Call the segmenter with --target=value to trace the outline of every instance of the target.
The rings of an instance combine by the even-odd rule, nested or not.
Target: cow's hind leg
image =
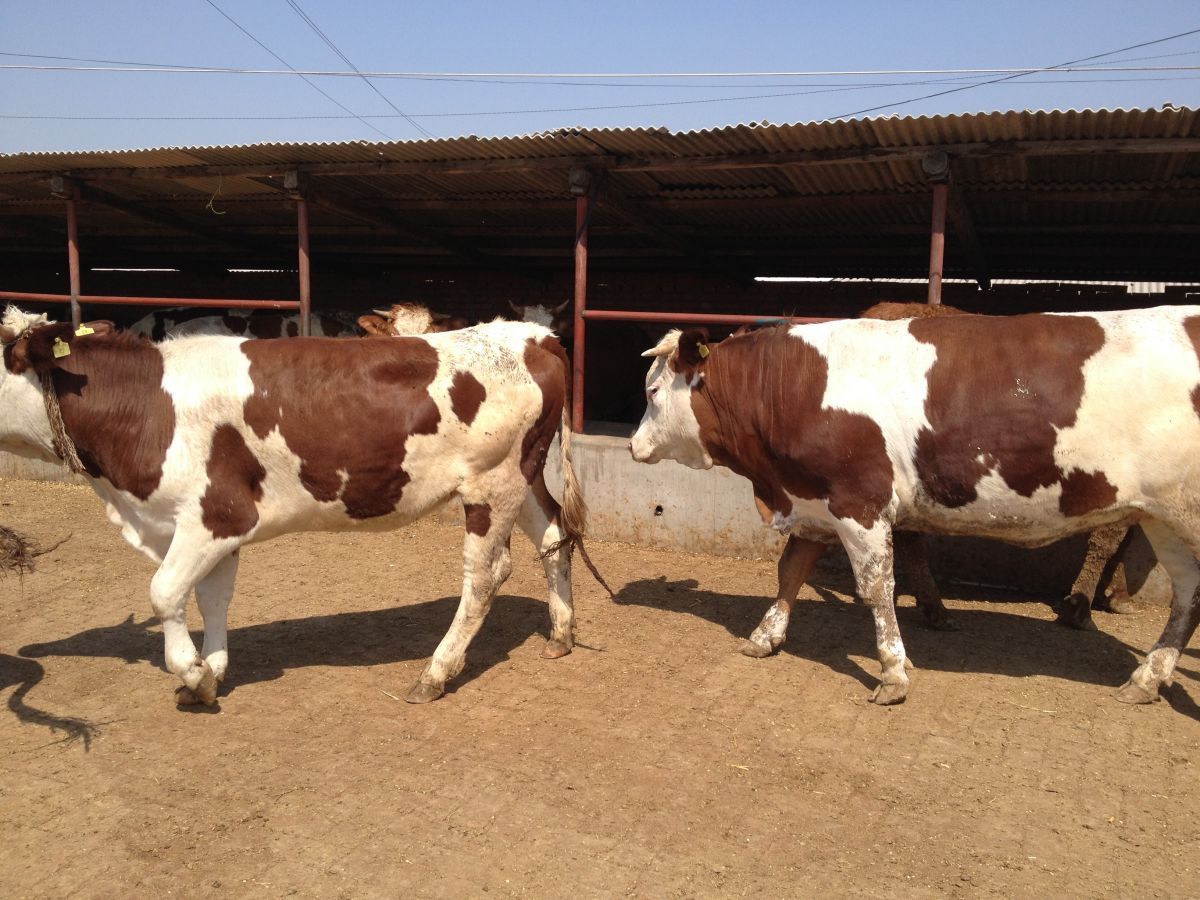
[[[463,491],[465,517],[464,576],[461,600],[453,621],[422,674],[406,696],[408,703],[425,703],[436,699],[444,693],[446,681],[460,673],[465,665],[467,649],[484,621],[496,593],[512,571],[509,544],[511,530],[528,487],[518,473],[512,473],[516,480],[491,490],[476,488]],[[500,479],[493,477],[492,484]]]
[[[768,657],[784,642],[791,614],[800,589],[808,579],[825,550],[824,544],[790,535],[778,563],[778,585],[777,598],[740,650],[742,654],[756,658]]]
[[[176,691],[176,700],[181,705],[199,703],[212,704],[216,699],[217,677],[211,666],[198,654],[188,631],[186,617],[186,603],[194,587],[220,564],[237,547],[233,541],[215,541],[205,532],[181,529],[177,530],[161,565],[151,581],[151,604],[163,627],[166,667],[183,681],[183,686]]]
[[[217,681],[223,682],[227,671],[228,663],[227,624],[228,607],[233,594],[240,555],[237,550],[217,562],[210,573],[198,582],[195,589],[197,604],[204,621],[204,637],[201,655],[212,670]]]
[[[1127,703],[1149,703],[1157,698],[1160,684],[1171,684],[1175,663],[1200,622],[1200,597],[1196,591],[1200,586],[1200,570],[1193,546],[1172,529],[1158,521],[1144,520],[1142,527],[1158,558],[1172,579],[1173,591],[1172,606],[1164,631],[1147,656],[1146,661],[1137,668],[1129,680],[1117,691],[1116,698]]]
[[[842,520],[838,530],[854,571],[859,594],[871,608],[875,623],[877,646],[881,667],[881,683],[871,696],[872,702],[883,705],[904,702],[911,681],[906,671],[909,667],[894,608],[894,579],[892,533],[885,523],[879,521],[869,531],[853,521]]]
[[[895,563],[905,581],[911,588],[927,625],[935,630],[956,631],[959,627],[944,607],[937,584],[933,578],[929,564],[925,535],[912,532],[894,532]]]
[[[570,653],[574,645],[574,616],[571,579],[571,547],[567,545],[558,546],[551,552],[546,552],[559,545],[564,535],[562,530],[559,505],[548,492],[541,470],[539,471],[518,512],[517,524],[530,539],[539,554],[547,582],[549,611],[551,626],[550,635],[542,652],[543,658],[560,658]]]
[[[1070,592],[1055,607],[1058,623],[1082,630],[1097,630],[1091,615],[1093,601],[1104,573],[1121,546],[1129,528],[1121,523],[1094,529],[1089,536],[1084,561]]]

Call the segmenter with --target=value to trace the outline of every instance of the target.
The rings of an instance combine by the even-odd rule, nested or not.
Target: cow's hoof
[[[770,645],[764,646],[748,639],[743,644],[740,649],[740,653],[746,656],[754,658],[765,658],[770,656],[775,651]]]
[[[194,692],[184,685],[181,685],[174,690],[174,701],[178,707],[199,705],[203,704],[203,700]]]
[[[176,689],[175,698],[177,705],[182,706],[196,705],[201,704],[210,706],[215,704],[219,682],[211,666],[205,661],[199,660],[197,665],[202,671],[202,676],[198,684],[193,689],[183,685]]]
[[[954,619],[943,613],[941,616],[937,617],[926,616],[925,621],[927,626],[934,630],[948,632],[960,631],[960,626]]]
[[[1152,693],[1131,680],[1118,688],[1114,695],[1118,701],[1129,704],[1149,704],[1158,699],[1157,693]]]
[[[877,687],[870,698],[872,702],[878,705],[892,705],[904,702],[908,688],[908,684],[899,684],[883,683]]]
[[[1131,599],[1127,596],[1117,597],[1106,598],[1095,607],[1097,610],[1115,614],[1128,615],[1136,612],[1136,608]]]
[[[429,703],[441,697],[444,692],[444,688],[431,685],[421,681],[417,681],[413,686],[405,697],[406,702],[417,704]]]
[[[557,659],[566,656],[572,652],[572,647],[562,641],[555,639],[548,639],[541,653],[542,658],[549,659]]]
[[[1090,615],[1090,603],[1087,597],[1079,593],[1066,596],[1053,607],[1057,615],[1057,623],[1077,630],[1088,631],[1098,630]]]

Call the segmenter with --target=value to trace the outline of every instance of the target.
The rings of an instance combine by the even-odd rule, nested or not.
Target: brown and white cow
[[[860,594],[872,608],[883,678],[872,699],[881,704],[903,701],[909,688],[905,653],[893,607],[893,530],[978,535],[1033,547],[1104,525],[1138,520],[1173,582],[1174,600],[1164,633],[1117,696],[1125,702],[1149,702],[1172,676],[1176,660],[1200,621],[1200,564],[1200,306],[1086,314],[1039,314],[1010,317],[958,316],[894,321],[856,320],[773,328],[729,339],[710,348],[700,330],[672,331],[647,355],[655,358],[646,379],[648,409],[629,445],[635,460],[652,463],[669,457],[694,468],[724,465],[749,479],[773,526],[786,534],[839,539],[848,553]]]
[[[1123,579],[1112,569],[1113,596],[1109,597],[1100,590],[1110,562],[1127,543],[1128,525],[1119,523],[1096,529],[1090,536],[1083,564],[1067,596],[1054,604],[1060,622],[1081,630],[1095,630],[1091,615],[1092,607],[1112,612],[1131,612]],[[827,547],[826,543],[790,535],[778,562],[778,589],[775,601],[741,649],[743,654],[757,658],[769,656],[782,645],[799,590],[810,577]],[[957,630],[957,626],[943,604],[940,591],[930,569],[925,538],[919,534],[896,530],[893,535],[895,571],[913,594],[927,624],[936,630]],[[908,303],[884,301],[859,314],[861,318],[894,321],[904,319],[967,315],[965,311],[944,304]],[[764,510],[764,518],[770,521],[771,511]],[[743,334],[752,330],[743,327],[736,333]]]
[[[160,564],[151,584],[151,604],[163,623],[167,668],[182,680],[179,701],[212,703],[227,666],[226,617],[242,546],[295,531],[399,527],[457,496],[465,505],[464,581],[458,614],[407,699],[415,703],[435,699],[464,665],[466,649],[511,568],[508,539],[515,521],[541,550],[548,580],[551,632],[543,656],[562,657],[574,646],[569,552],[583,532],[586,512],[570,461],[569,370],[560,345],[545,328],[504,321],[436,336],[348,342],[318,337],[264,341],[202,335],[155,344],[97,322],[91,335],[10,307],[0,321],[4,366],[0,373],[0,447],[43,458],[76,460],[130,544]],[[560,426],[564,492],[562,510],[546,490],[542,466]],[[205,626],[204,647],[198,655],[186,627],[185,603],[194,587]]]
[[[150,313],[129,326],[128,331],[148,337],[155,342],[170,337],[183,337],[201,335],[241,336],[261,339],[300,336],[300,315],[295,313],[290,314],[265,311],[232,310],[215,315],[198,308],[171,308]],[[326,337],[357,336],[361,333],[348,313],[332,310],[327,310],[311,315],[310,325],[313,334]]]
[[[416,303],[393,304],[389,309],[374,309],[371,315],[358,316],[357,323],[367,335],[386,336],[407,336],[445,332],[469,327],[469,322],[465,317],[433,312],[423,305]]]

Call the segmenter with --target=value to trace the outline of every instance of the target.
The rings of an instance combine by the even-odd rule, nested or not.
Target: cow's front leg
[[[204,622],[204,635],[202,657],[212,670],[217,681],[223,682],[227,671],[228,663],[227,622],[228,608],[233,593],[240,555],[239,551],[234,551],[215,565],[210,573],[198,582],[195,589],[198,606]]]
[[[487,496],[465,503],[464,576],[461,600],[453,622],[422,674],[406,696],[409,703],[425,703],[436,699],[444,693],[446,681],[460,673],[465,666],[467,649],[482,625],[497,591],[511,573],[511,555],[508,544],[513,523],[525,492],[525,486],[522,480],[515,495]]]
[[[525,497],[517,517],[517,524],[530,539],[539,554],[547,582],[550,620],[550,635],[542,651],[543,658],[561,658],[573,650],[575,621],[572,596],[571,573],[571,546],[559,544],[564,536],[561,526],[561,509],[546,488],[543,473],[539,470]]]
[[[875,623],[877,648],[882,670],[880,686],[872,694],[871,701],[881,705],[899,703],[905,699],[909,688],[908,664],[894,608],[894,579],[892,533],[888,525],[880,520],[869,530],[852,520],[840,520],[838,530],[854,571],[859,594],[871,609]]]
[[[824,544],[790,535],[778,563],[778,585],[777,598],[741,649],[744,655],[757,658],[769,656],[784,642],[791,613],[802,585],[809,579],[816,564],[826,550]]]
[[[237,546],[231,541],[215,542],[208,533],[178,529],[162,564],[152,579],[150,591],[152,607],[163,625],[166,667],[184,682],[176,692],[176,702],[181,705],[200,703],[211,705],[216,699],[217,679],[212,667],[198,654],[188,631],[186,617],[186,603],[194,587],[203,579]]]

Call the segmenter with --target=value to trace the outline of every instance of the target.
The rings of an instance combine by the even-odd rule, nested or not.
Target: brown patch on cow
[[[224,328],[228,330],[231,334],[239,336],[245,334],[247,329],[248,321],[247,317],[235,315],[226,315],[221,317],[221,321]]]
[[[465,527],[467,532],[482,537],[488,533],[491,523],[491,507],[487,504],[474,504],[464,503]]]
[[[301,459],[300,480],[307,491],[318,501],[342,500],[351,518],[364,519],[393,513],[411,476],[403,467],[406,440],[411,436],[436,434],[441,415],[428,389],[437,374],[438,352],[423,340],[408,338],[352,342],[317,337],[304,341],[245,342],[240,349],[249,359],[254,392],[244,405],[245,420],[260,439],[278,428],[289,449]]]
[[[919,341],[934,346],[938,355],[929,373],[925,411],[930,425],[918,434],[915,459],[918,477],[929,496],[944,507],[960,507],[976,500],[978,481],[994,468],[1010,489],[1026,497],[1063,479],[1054,457],[1057,431],[1074,424],[1084,389],[1083,364],[1104,345],[1104,331],[1096,320],[1088,317],[1035,314],[1011,317],[962,316],[910,321],[909,332]],[[1091,489],[1081,481],[1076,482],[1081,497]]]
[[[248,327],[251,334],[257,339],[269,339],[278,338],[283,335],[283,317],[279,315],[262,315],[260,316],[249,316],[248,321]]]
[[[266,476],[266,470],[253,454],[236,428],[229,424],[224,424],[215,429],[207,469],[209,484],[201,500],[202,524],[218,539],[242,536],[250,532],[259,519],[256,503],[263,497],[262,482]]]
[[[1188,336],[1191,341],[1198,358],[1200,358],[1200,316],[1193,316],[1184,320],[1183,326]],[[1191,399],[1194,407],[1198,415],[1200,415],[1200,384],[1191,393]]]
[[[299,336],[299,324],[293,320],[288,320],[286,328],[286,333],[288,337],[295,337]]]
[[[1107,479],[1103,472],[1085,472],[1077,468],[1070,470],[1062,480],[1061,486],[1062,490],[1059,503],[1060,510],[1065,516],[1077,517],[1115,505],[1117,497],[1117,489]]]
[[[171,398],[163,388],[163,357],[158,347],[131,333],[114,331],[78,337],[69,322],[39,327],[15,347],[6,348],[6,363],[12,368],[8,351],[39,373],[50,373],[67,433],[74,443],[88,475],[107,478],[115,487],[145,501],[159,486],[166,454],[174,435],[175,413]],[[70,345],[70,354],[56,359],[51,348],[57,338]]]
[[[539,343],[530,338],[525,344],[524,363],[542,394],[542,406],[538,417],[523,439],[520,468],[527,483],[532,484],[543,469],[548,451],[561,422],[564,405],[568,403],[570,387],[570,365],[560,343],[554,337],[545,337]]]
[[[891,321],[917,318],[918,319],[965,315],[964,311],[954,307],[941,304],[933,304],[914,302],[909,303],[886,301],[874,305],[860,314],[858,318]]]
[[[794,508],[788,494],[804,499],[827,501],[832,515],[855,520],[867,529],[875,523],[892,496],[893,472],[879,424],[860,414],[821,407],[828,379],[828,364],[817,350],[780,327],[760,330],[715,344],[702,362],[702,376],[692,389],[691,404],[700,426],[700,438],[714,462],[725,466],[751,480],[758,503],[785,516]]]
[[[459,371],[455,374],[448,392],[451,402],[452,411],[465,425],[470,426],[474,420],[486,396],[486,389],[471,372]]]

